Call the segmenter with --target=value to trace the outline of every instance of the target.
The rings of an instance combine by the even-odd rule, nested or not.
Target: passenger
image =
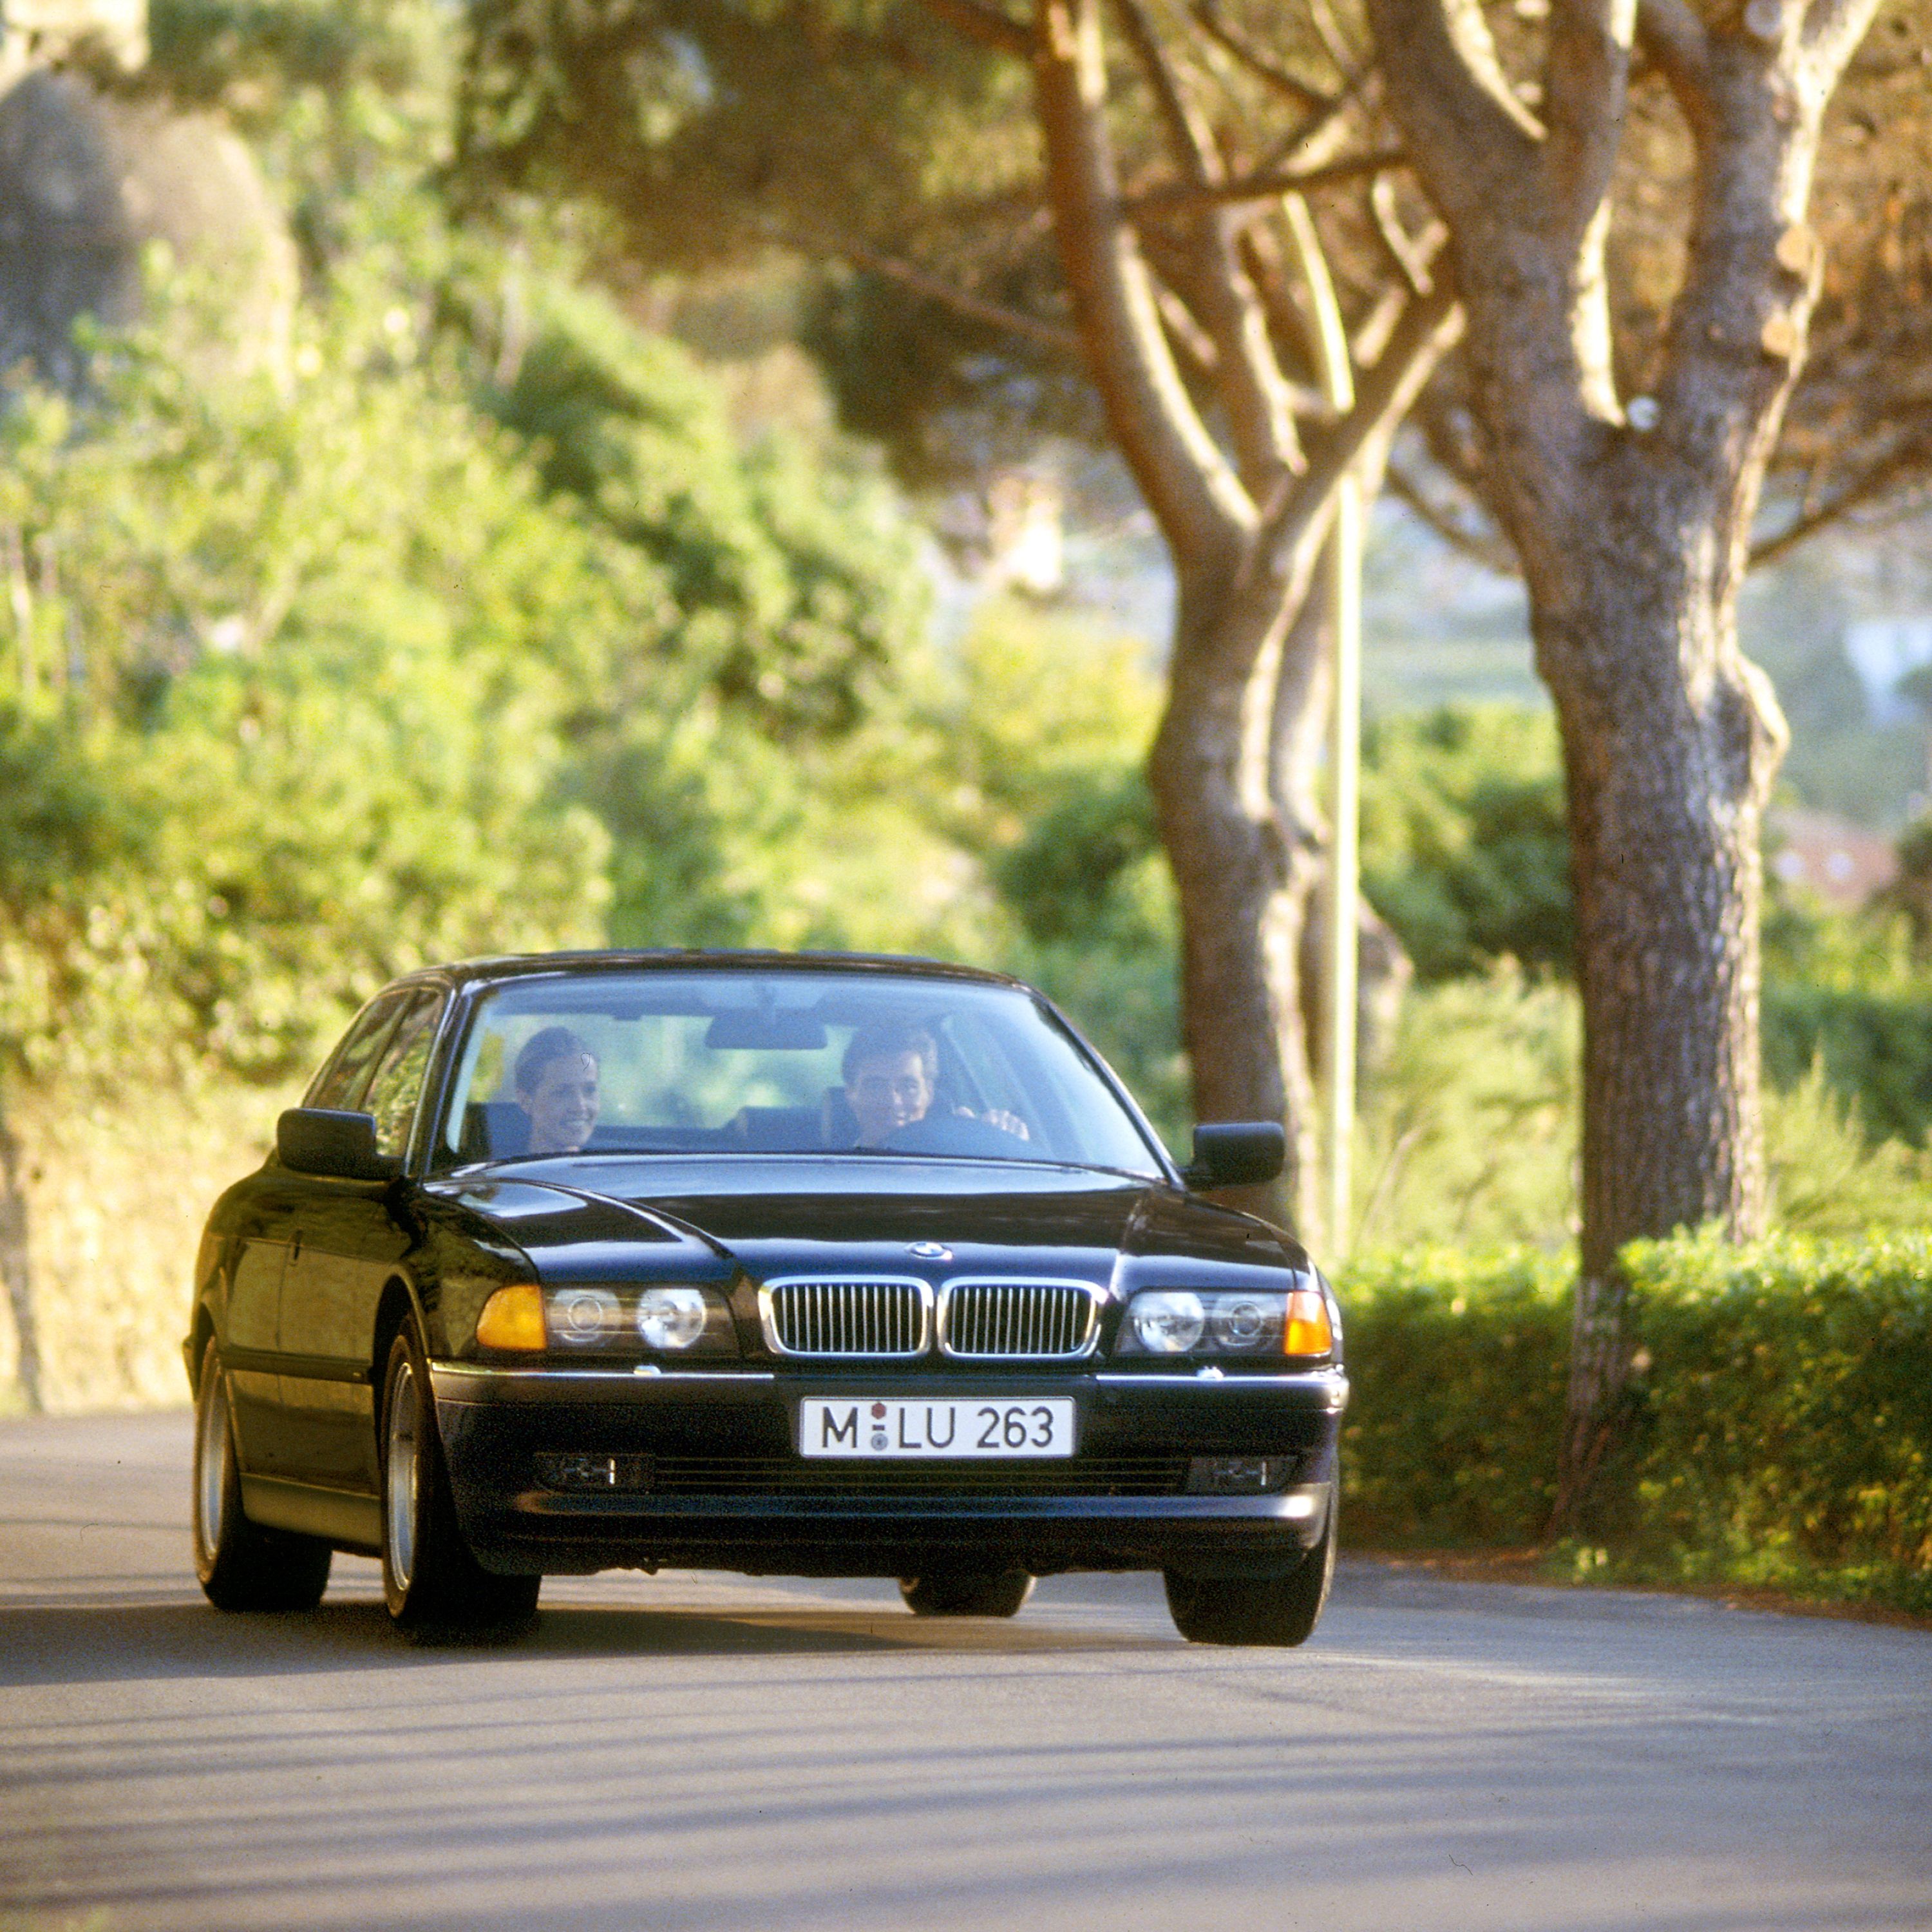
[[[535,1034],[519,1052],[514,1065],[513,1083],[515,1099],[530,1120],[527,1152],[536,1154],[578,1152],[586,1145],[598,1119],[600,1102],[598,1062],[584,1041],[565,1026],[552,1024]]]
[[[939,1058],[932,1034],[921,1028],[885,1025],[862,1028],[854,1034],[842,1062],[846,1100],[859,1126],[856,1144],[864,1148],[884,1146],[894,1132],[926,1119],[936,1096]],[[980,1118],[965,1107],[952,1109],[958,1118],[982,1118],[986,1124],[1022,1140],[1030,1138],[1024,1123],[1010,1112],[992,1109]]]

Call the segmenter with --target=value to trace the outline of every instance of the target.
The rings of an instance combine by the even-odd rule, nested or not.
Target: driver
[[[583,1150],[598,1119],[600,1102],[598,1062],[584,1042],[567,1028],[554,1024],[540,1030],[524,1046],[514,1063],[513,1083],[515,1100],[530,1120],[527,1151],[532,1154],[573,1153]]]
[[[857,1145],[862,1148],[883,1147],[896,1131],[926,1119],[936,1096],[938,1061],[936,1043],[928,1031],[912,1027],[873,1026],[854,1033],[842,1062],[846,1098],[858,1125]],[[1009,1112],[991,1110],[983,1117],[986,1124],[1022,1140],[1030,1138],[1025,1124]],[[976,1118],[971,1110],[962,1106],[952,1110],[958,1118]]]

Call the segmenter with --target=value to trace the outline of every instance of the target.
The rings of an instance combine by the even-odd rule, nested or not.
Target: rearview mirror
[[[823,1023],[808,1012],[782,1010],[747,1010],[722,1013],[712,1021],[704,1035],[704,1046],[709,1049],[815,1052],[823,1050],[827,1044],[827,1034]]]
[[[299,1107],[284,1112],[278,1118],[277,1150],[284,1166],[298,1172],[325,1177],[360,1180],[388,1180],[400,1172],[400,1160],[379,1150],[375,1120],[369,1113]]]
[[[1216,1123],[1198,1126],[1195,1130],[1192,1161],[1183,1172],[1183,1179],[1190,1188],[1203,1190],[1266,1182],[1279,1176],[1286,1162],[1286,1138],[1283,1126],[1277,1122]]]

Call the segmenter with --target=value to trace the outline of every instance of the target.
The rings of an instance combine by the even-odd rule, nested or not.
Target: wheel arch
[[[202,1367],[207,1350],[216,1340],[216,1326],[213,1312],[206,1299],[197,1300],[191,1318],[189,1334],[184,1347],[184,1356],[191,1390],[199,1394]]]
[[[370,1380],[379,1412],[388,1358],[395,1338],[412,1317],[416,1320],[418,1334],[427,1340],[427,1330],[414,1286],[404,1276],[397,1274],[386,1282],[380,1298],[374,1330]]]

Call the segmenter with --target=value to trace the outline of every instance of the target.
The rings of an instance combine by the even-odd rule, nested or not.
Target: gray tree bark
[[[1805,214],[1823,110],[1876,0],[1754,0],[1738,14],[1700,15],[1679,1],[1552,0],[1536,114],[1506,80],[1478,9],[1459,0],[1368,0],[1388,98],[1426,190],[1444,218],[1468,316],[1466,356],[1485,448],[1483,489],[1524,568],[1539,672],[1556,699],[1565,754],[1585,1037],[1581,1267],[1556,1527],[1572,1527],[1615,1427],[1628,1365],[1627,1294],[1617,1258],[1627,1241],[1716,1220],[1738,1238],[1762,1230],[1766,1192],[1759,1104],[1760,843],[1763,810],[1787,734],[1769,683],[1741,651],[1736,607],[1763,474],[1800,362],[1820,264]],[[1670,83],[1696,148],[1697,176],[1687,260],[1654,397],[1632,416],[1617,394],[1604,242],[1635,32]]]
[[[1378,470],[1394,428],[1460,327],[1460,313],[1446,281],[1414,290],[1358,380],[1356,405],[1304,444],[1262,301],[1241,252],[1242,211],[1214,199],[1227,180],[1213,133],[1192,107],[1138,0],[1114,0],[1124,40],[1156,102],[1185,187],[1201,196],[1186,285],[1211,361],[1226,451],[1204,423],[1174,361],[1158,290],[1123,201],[1107,120],[1108,79],[1099,0],[1038,0],[1026,46],[1034,66],[1052,209],[1078,336],[1114,436],[1167,542],[1180,592],[1167,706],[1150,760],[1150,778],[1180,902],[1183,936],[1182,1019],[1198,1118],[1281,1120],[1288,1135],[1289,1166],[1276,1186],[1244,1191],[1243,1203],[1316,1237],[1315,1101],[1301,1017],[1300,943],[1324,832],[1313,798],[1314,754],[1326,692],[1310,592],[1339,482],[1355,465]]]

